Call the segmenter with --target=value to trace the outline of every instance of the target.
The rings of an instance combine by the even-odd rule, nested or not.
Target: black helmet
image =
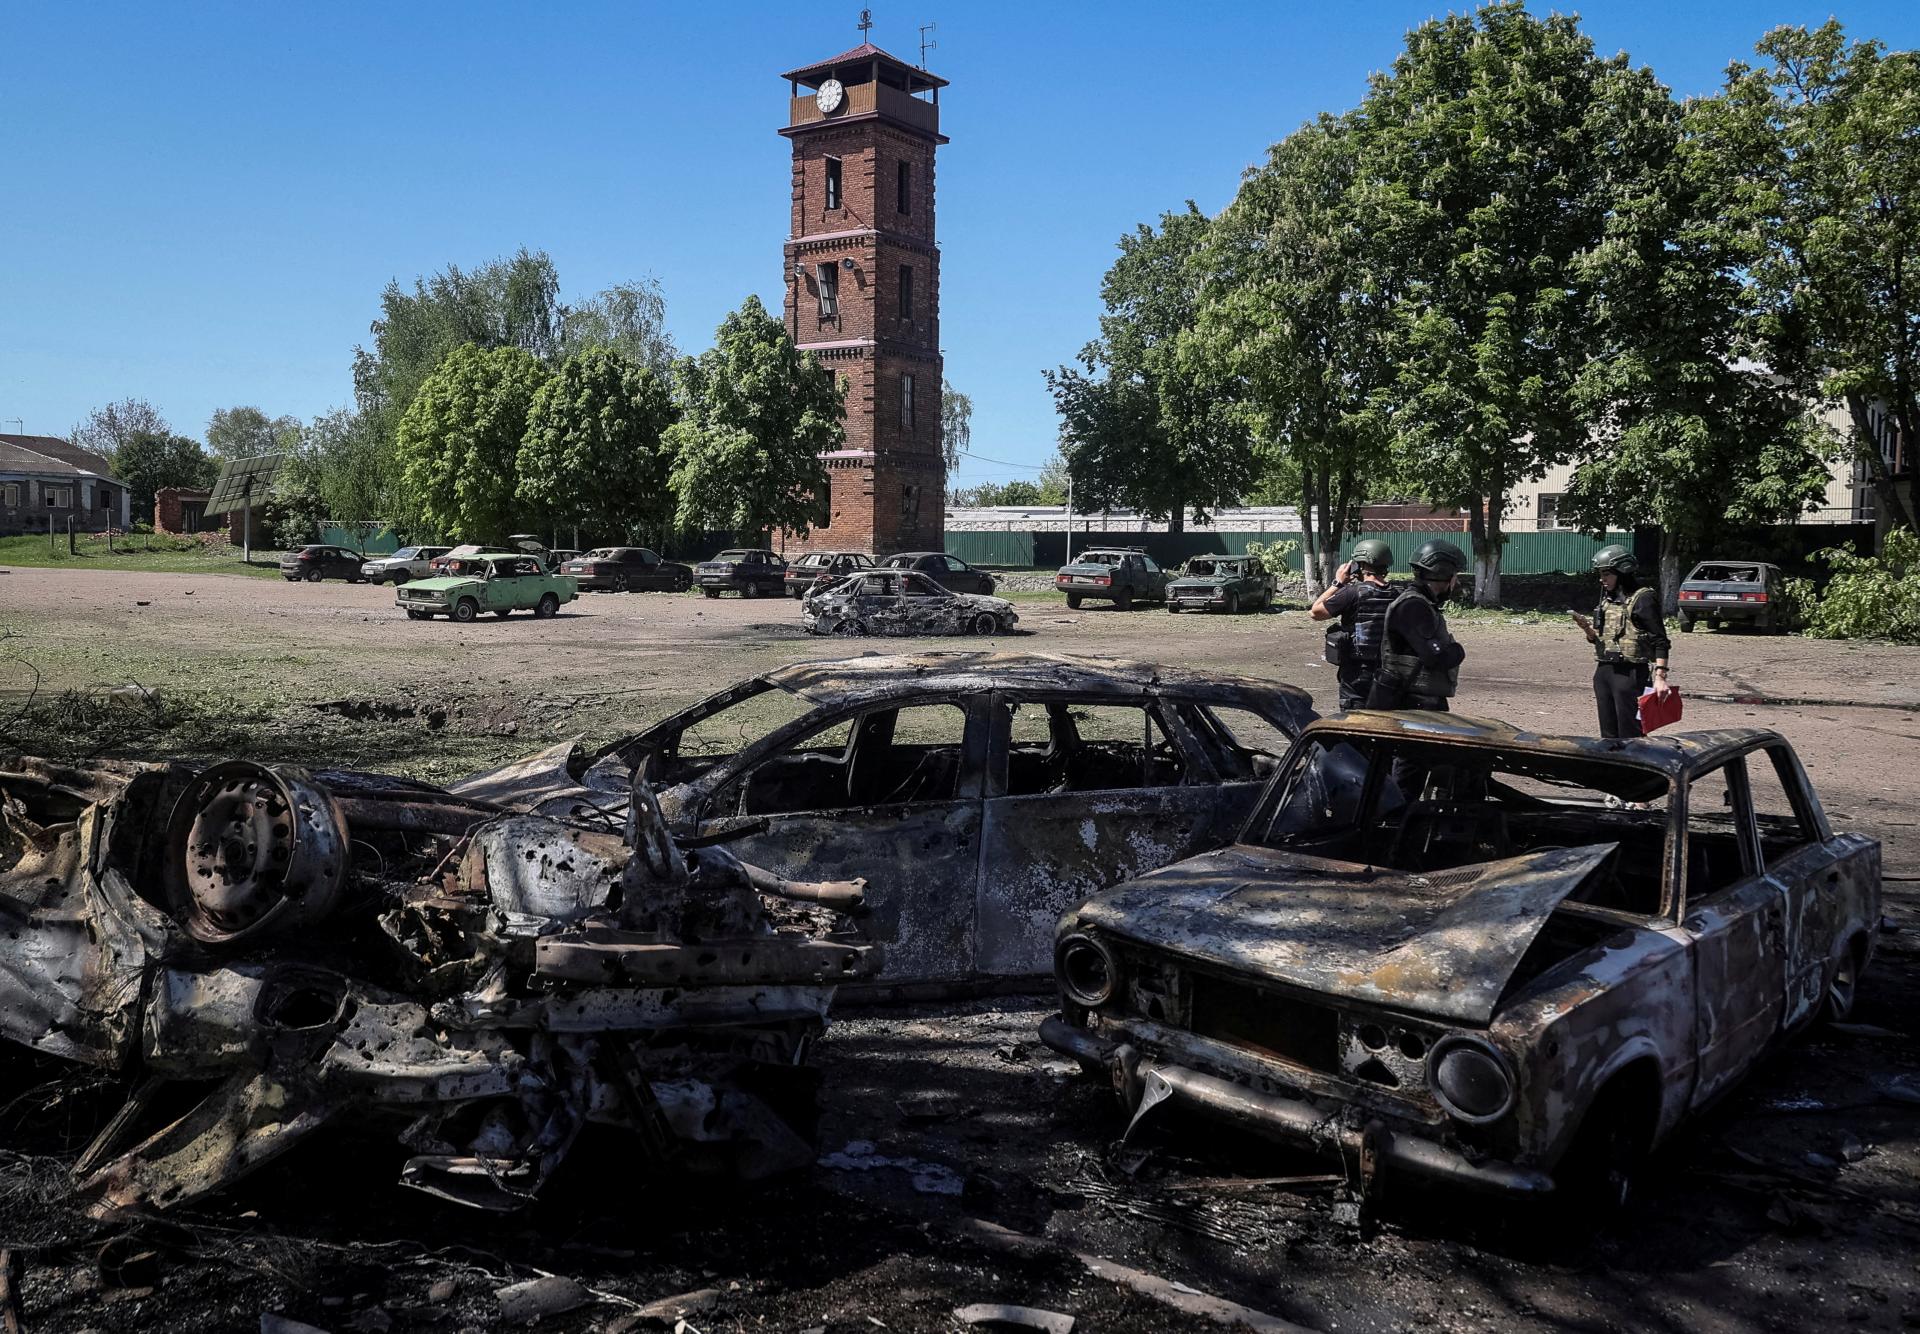
[[[1613,543],[1602,547],[1594,553],[1591,559],[1592,568],[1597,572],[1611,571],[1622,577],[1631,578],[1637,573],[1637,563],[1630,549],[1623,544]]]
[[[1467,558],[1459,547],[1445,540],[1433,539],[1422,544],[1414,553],[1409,563],[1418,576],[1437,581],[1444,580],[1457,574],[1467,565]]]
[[[1350,559],[1350,564],[1371,569],[1376,575],[1385,575],[1392,565],[1393,555],[1390,544],[1378,539],[1363,539],[1354,545]]]

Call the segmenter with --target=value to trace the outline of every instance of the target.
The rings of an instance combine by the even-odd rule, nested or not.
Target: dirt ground
[[[397,1189],[388,1145],[310,1145],[233,1196],[129,1235],[72,1217],[57,1204],[63,1154],[88,1112],[84,1090],[0,1103],[0,1245],[22,1255],[27,1330],[258,1329],[269,1311],[335,1331],[500,1327],[496,1288],[551,1273],[573,1278],[596,1296],[540,1327],[584,1331],[634,1320],[636,1305],[700,1289],[692,1330],[953,1330],[955,1306],[1015,1301],[1077,1315],[1082,1330],[1192,1329],[1205,1323],[1089,1274],[1074,1252],[1106,1258],[1317,1330],[1800,1330],[1839,1321],[1873,1330],[1920,1326],[1920,967],[1920,924],[1911,883],[1920,872],[1920,651],[1702,631],[1675,641],[1674,678],[1689,698],[1686,726],[1767,725],[1793,740],[1836,823],[1884,840],[1889,923],[1849,1032],[1825,1032],[1786,1047],[1660,1158],[1629,1216],[1595,1235],[1576,1236],[1458,1198],[1392,1194],[1354,1223],[1347,1198],[1324,1182],[1280,1188],[1259,1179],[1323,1173],[1323,1165],[1219,1137],[1164,1134],[1123,1147],[1112,1095],[1079,1079],[1034,1037],[1048,1001],[1025,997],[839,1014],[821,1050],[823,1164],[802,1178],[752,1191],[627,1178],[616,1158],[577,1153],[569,1186],[529,1215],[498,1221]],[[577,733],[596,741],[639,727],[719,686],[778,663],[892,648],[806,638],[793,603],[653,595],[587,595],[552,622],[410,623],[383,589],[208,577],[15,569],[0,576],[0,733],[25,749],[215,752],[329,761],[447,779]],[[1333,707],[1318,631],[1298,610],[1229,619],[1020,602],[1021,630],[994,647],[1147,659],[1290,680]],[[1468,653],[1458,709],[1557,732],[1591,727],[1590,651],[1570,628],[1478,615],[1457,626]],[[978,1220],[1047,1239],[1033,1254],[981,1239]],[[168,712],[129,685],[195,704]]]

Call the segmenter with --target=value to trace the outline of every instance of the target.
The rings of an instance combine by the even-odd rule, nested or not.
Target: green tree
[[[971,440],[971,419],[973,407],[969,396],[957,390],[943,378],[941,388],[941,423],[942,445],[947,473],[952,474],[959,466],[959,461]]]
[[[289,452],[299,443],[301,426],[298,420],[290,416],[270,418],[259,408],[250,405],[215,410],[207,427],[206,446],[211,453],[221,459],[247,458]]]
[[[1190,507],[1197,515],[1238,498],[1253,480],[1253,455],[1244,426],[1232,406],[1180,364],[1180,337],[1193,328],[1211,223],[1190,201],[1185,211],[1164,214],[1157,229],[1144,225],[1120,240],[1121,255],[1102,281],[1101,335],[1081,350],[1079,368],[1064,366],[1045,374],[1061,420],[1061,445],[1075,484],[1076,507],[1087,510],[1128,506],[1181,532]]]
[[[135,521],[152,522],[155,492],[165,487],[202,488],[211,487],[219,467],[195,440],[177,435],[140,431],[134,433],[108,457],[114,475],[126,484],[130,499],[130,513]]]
[[[354,349],[354,387],[360,407],[390,429],[396,426],[429,376],[455,348],[516,348],[550,364],[558,360],[564,345],[565,310],[560,301],[557,270],[548,255],[524,250],[468,271],[451,264],[442,272],[414,281],[412,292],[391,281],[381,296],[382,315],[372,325],[373,349]]]
[[[614,350],[663,380],[669,376],[678,352],[665,328],[665,299],[657,281],[649,277],[635,283],[615,285],[576,306],[561,307],[561,348],[568,357],[595,348]]]
[[[676,503],[669,481],[672,460],[663,437],[676,412],[665,380],[614,347],[597,347],[570,356],[535,396],[518,456],[519,500],[551,523],[584,528],[597,535],[625,538],[639,535],[658,544],[673,530]]]
[[[518,457],[534,398],[551,374],[526,350],[515,347],[480,348],[465,346],[453,349],[423,383],[399,423],[394,450],[402,507],[399,517],[417,531],[463,541],[498,540],[513,528],[518,512]]]
[[[1357,114],[1362,173],[1381,186],[1368,195],[1387,244],[1406,266],[1406,281],[1397,299],[1394,358],[1399,368],[1391,425],[1408,474],[1431,500],[1468,511],[1480,603],[1498,602],[1503,510],[1512,487],[1573,456],[1584,445],[1586,425],[1575,406],[1575,381],[1594,349],[1576,267],[1581,256],[1600,240],[1607,206],[1605,132],[1616,119],[1607,102],[1626,57],[1601,62],[1574,17],[1529,15],[1517,0],[1425,23],[1411,32],[1390,73],[1376,77]]]
[[[1745,273],[1769,318],[1769,365],[1810,392],[1845,403],[1853,424],[1853,446],[1885,514],[1897,526],[1915,527],[1914,506],[1898,493],[1876,441],[1875,416],[1884,410],[1911,451],[1920,435],[1920,246],[1920,51],[1887,51],[1879,41],[1848,42],[1837,19],[1816,28],[1778,27],[1756,45],[1764,66],[1730,65],[1722,94],[1696,107],[1696,134],[1704,150],[1716,157],[1728,186],[1720,202],[1729,229],[1744,245]]]
[[[316,418],[303,432],[293,461],[283,467],[280,476],[303,472],[312,477],[312,488],[324,505],[326,516],[349,522],[392,521],[399,506],[394,446],[366,415],[341,407]]]
[[[1042,467],[1038,476],[1037,485],[1040,495],[1040,504],[1062,505],[1067,502],[1070,486],[1070,476],[1064,457],[1057,450]]]
[[[1344,536],[1354,527],[1360,503],[1391,469],[1391,436],[1381,400],[1395,383],[1387,336],[1397,278],[1371,222],[1377,211],[1366,181],[1359,177],[1356,138],[1350,119],[1323,116],[1271,148],[1267,163],[1249,172],[1235,200],[1214,227],[1214,256],[1185,361],[1194,375],[1244,404],[1264,457],[1267,492],[1300,504],[1309,584],[1316,590],[1333,578]]]
[[[86,419],[72,428],[68,436],[72,444],[109,459],[137,435],[171,437],[172,428],[161,414],[145,399],[128,398],[110,403],[91,412]]]
[[[683,528],[728,529],[747,541],[775,529],[805,534],[819,518],[819,497],[827,493],[828,475],[820,454],[844,444],[842,397],[834,378],[813,356],[797,350],[781,322],[767,313],[757,297],[751,297],[719,325],[714,348],[680,363],[674,382],[680,416],[665,436],[674,461],[670,479],[678,499],[677,518]]]
[[[1752,359],[1760,353],[1757,313],[1745,299],[1742,252],[1724,226],[1721,162],[1684,134],[1686,116],[1647,72],[1621,69],[1608,74],[1624,86],[1605,100],[1617,116],[1609,132],[1606,171],[1613,192],[1602,241],[1577,265],[1583,289],[1591,293],[1588,325],[1597,339],[1596,354],[1578,376],[1575,395],[1590,431],[1586,455],[1561,503],[1562,513],[1591,530],[1658,525],[1662,533],[1660,576],[1667,611],[1676,610],[1682,556],[1702,556],[1728,526],[1789,521],[1825,493],[1828,469],[1792,384]]]

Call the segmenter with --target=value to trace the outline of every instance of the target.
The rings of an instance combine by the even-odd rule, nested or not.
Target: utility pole
[[[1069,474],[1066,496],[1066,563],[1070,564],[1072,560],[1071,552],[1072,538],[1073,505],[1072,501],[1073,485],[1071,475]]]

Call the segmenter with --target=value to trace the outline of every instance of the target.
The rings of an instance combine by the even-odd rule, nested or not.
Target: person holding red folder
[[[1643,735],[1639,709],[1640,695],[1649,689],[1662,706],[1673,691],[1669,681],[1667,659],[1671,647],[1656,590],[1637,583],[1637,562],[1628,548],[1618,543],[1601,547],[1591,559],[1602,585],[1602,597],[1591,619],[1576,612],[1569,614],[1599,655],[1593,682],[1602,738],[1631,738]]]

